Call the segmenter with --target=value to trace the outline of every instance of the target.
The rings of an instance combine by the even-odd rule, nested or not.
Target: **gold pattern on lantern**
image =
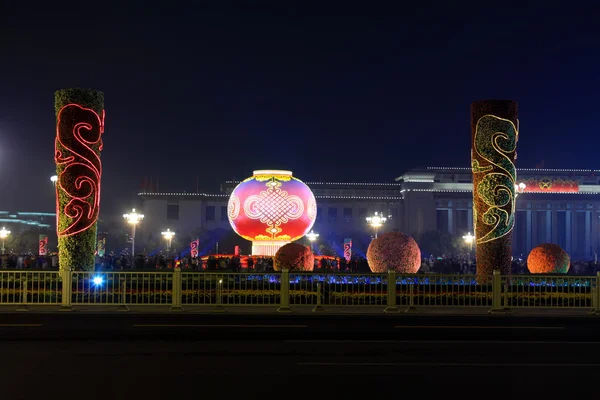
[[[270,239],[274,239],[282,230],[280,226],[292,220],[300,218],[304,211],[304,205],[302,199],[295,195],[289,195],[287,191],[281,190],[282,183],[275,180],[271,180],[266,183],[267,190],[261,191],[259,195],[253,195],[248,197],[244,202],[243,208],[247,217],[251,219],[258,219],[263,223],[267,225],[266,232],[270,235]]]

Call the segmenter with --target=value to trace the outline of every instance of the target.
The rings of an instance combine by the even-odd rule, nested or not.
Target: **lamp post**
[[[0,239],[2,240],[2,244],[1,251],[3,255],[5,252],[5,239],[9,236],[11,232],[3,227],[0,231]]]
[[[56,175],[52,175],[54,176],[51,176],[50,180],[54,186],[56,186],[58,178],[58,176]]]
[[[470,266],[471,262],[471,256],[473,245],[473,244],[475,237],[469,232],[468,234],[462,237],[465,242],[469,245],[468,259],[468,263]]]
[[[515,184],[515,198],[521,193],[523,193],[526,188],[526,184],[523,182],[518,183],[520,184]]]
[[[167,252],[169,252],[171,247],[172,240],[173,236],[174,238],[175,232],[170,231],[170,229],[166,229],[168,230],[163,232],[160,234],[164,237],[167,242]]]
[[[142,219],[143,221],[144,215],[142,214],[136,213],[135,208],[134,210],[133,208],[131,213],[125,214],[123,216],[126,221],[130,224],[132,225],[132,257],[136,256],[135,255],[135,238],[136,226]]]
[[[310,242],[313,253],[314,253],[314,242],[318,239],[319,235],[319,234],[311,230],[311,232],[307,234],[306,235]]]
[[[378,236],[378,232],[379,228],[383,226],[387,219],[388,218],[384,217],[382,213],[374,212],[374,216],[365,218],[367,222],[375,231],[375,238],[376,240]]]

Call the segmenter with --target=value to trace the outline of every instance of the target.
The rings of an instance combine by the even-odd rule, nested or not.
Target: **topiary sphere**
[[[421,265],[421,252],[419,246],[413,238],[401,232],[389,232],[382,235],[372,241],[369,246],[367,252],[367,258],[369,266],[372,272],[377,273],[384,273],[390,270],[405,274],[418,272]]]
[[[280,271],[283,269],[287,269],[291,271],[313,271],[314,267],[314,255],[309,246],[298,243],[288,243],[281,247],[274,256],[273,263],[273,267],[275,271]]]
[[[560,246],[550,243],[542,244],[532,249],[527,258],[527,267],[531,274],[566,274],[570,267],[570,257]]]

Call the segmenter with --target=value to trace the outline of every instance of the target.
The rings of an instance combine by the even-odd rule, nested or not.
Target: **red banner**
[[[579,193],[579,182],[575,180],[569,179],[545,177],[540,178],[529,178],[520,182],[526,184],[525,188],[518,191],[524,193]]]
[[[191,250],[190,254],[192,258],[197,258],[199,254],[198,248],[199,246],[199,239],[195,239],[197,240],[191,242],[190,244],[190,248]]]
[[[48,253],[48,235],[39,235],[39,255],[42,256],[46,256]]]
[[[350,238],[345,238],[344,241],[344,257],[348,263],[351,259],[352,253],[352,239]]]

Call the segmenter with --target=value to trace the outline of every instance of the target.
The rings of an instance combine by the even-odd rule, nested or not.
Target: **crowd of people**
[[[184,270],[195,271],[262,272],[274,272],[273,259],[269,257],[210,256],[193,258],[188,255],[181,255],[161,253],[151,255],[145,254],[139,254],[133,257],[127,252],[117,255],[111,253],[96,257],[95,270],[100,271],[111,271],[134,270],[148,271],[155,270],[168,270],[178,267]],[[465,254],[451,257],[444,256],[424,258],[418,273],[427,274],[476,274],[476,263]],[[53,253],[43,256],[9,253],[0,256],[0,269],[20,270],[24,269],[35,270],[58,270],[59,262],[59,254]],[[354,254],[349,262],[342,258],[326,257],[315,259],[314,272],[365,273],[370,272],[367,260],[363,257]],[[600,264],[594,261],[578,261],[572,262],[567,275],[582,275],[591,276],[600,271]],[[528,274],[526,259],[522,257],[512,259],[512,274],[517,275]]]

